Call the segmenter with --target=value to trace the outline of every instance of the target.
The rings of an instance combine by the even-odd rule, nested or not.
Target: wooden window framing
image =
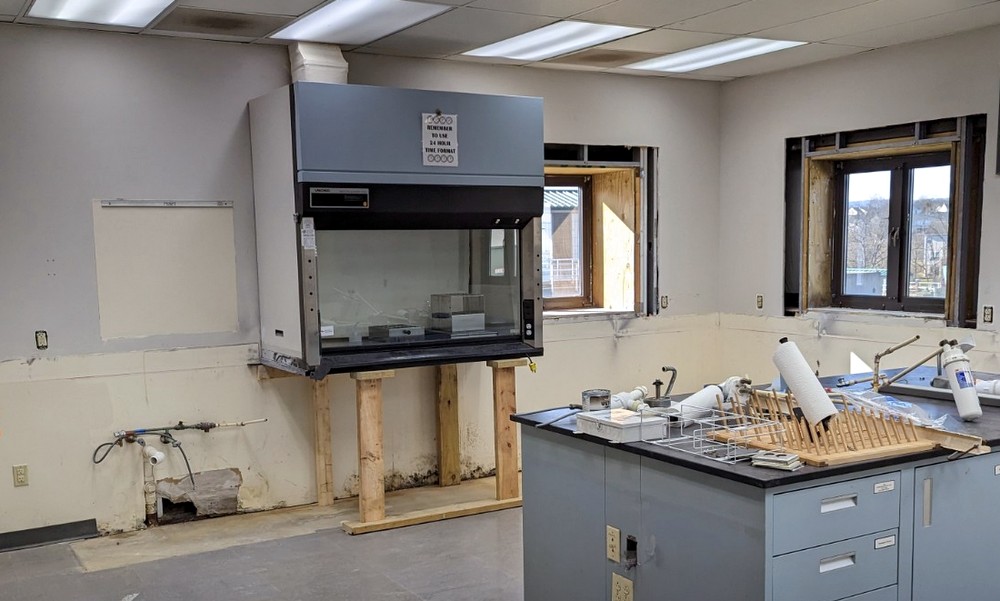
[[[938,153],[948,154],[952,168],[952,187],[947,288],[944,303],[926,303],[924,299],[902,296],[903,302],[895,306],[888,302],[883,309],[941,313],[949,326],[975,328],[977,317],[979,254],[982,210],[982,189],[986,140],[986,115],[967,116],[791,139],[786,142],[786,228],[798,228],[801,236],[786,232],[786,315],[815,308],[849,306],[882,310],[882,302],[871,304],[869,299],[853,303],[843,302],[836,280],[842,272],[842,246],[836,242],[834,233],[842,224],[842,216],[833,211],[843,200],[843,192],[838,190],[836,165],[852,162],[854,167],[861,167],[863,161],[902,157],[914,162],[917,156]],[[801,169],[794,164],[800,160]]]
[[[590,175],[545,175],[545,186],[556,186],[577,187],[581,189],[581,194],[579,206],[581,215],[581,267],[582,279],[581,284],[582,292],[581,296],[574,296],[547,298],[543,299],[543,309],[548,310],[557,310],[590,308],[595,306],[593,291],[595,276],[595,269],[599,271],[603,268],[599,263],[595,265],[593,247],[593,218],[594,210],[592,188],[592,181]],[[598,273],[596,277],[601,278],[602,273]]]

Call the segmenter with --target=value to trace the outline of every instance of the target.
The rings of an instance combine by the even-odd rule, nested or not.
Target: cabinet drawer
[[[897,586],[894,585],[859,595],[849,597],[841,601],[898,601],[898,593]]]
[[[900,472],[886,474],[827,485],[775,495],[773,502],[772,532],[773,536],[773,555],[778,555],[853,537],[899,527]]]
[[[897,583],[898,547],[898,529],[886,531],[784,555],[773,559],[772,578],[773,601],[836,601]]]

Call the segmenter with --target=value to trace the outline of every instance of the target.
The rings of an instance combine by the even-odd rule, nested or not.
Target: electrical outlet
[[[606,554],[608,559],[616,563],[620,563],[621,554],[620,539],[620,530],[612,526],[608,525],[606,527]]]
[[[756,307],[758,310],[762,310],[764,306],[764,298],[763,294],[757,294],[756,297]]]
[[[633,592],[633,581],[616,573],[612,573],[611,596],[611,601],[634,601]]]
[[[668,296],[665,295],[660,297],[660,305],[661,309],[667,309],[669,305],[669,300]]]
[[[13,465],[12,467],[14,484],[15,487],[19,487],[28,486],[28,465]]]
[[[983,310],[983,319],[984,323],[993,323],[993,305],[984,305]]]

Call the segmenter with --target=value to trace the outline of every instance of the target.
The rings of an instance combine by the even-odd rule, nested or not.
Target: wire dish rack
[[[776,451],[784,450],[786,432],[781,422],[741,412],[691,407],[670,408],[649,408],[641,412],[641,420],[668,420],[658,431],[656,436],[644,438],[643,442],[729,464],[751,459],[760,448],[752,448],[751,442],[768,440]]]

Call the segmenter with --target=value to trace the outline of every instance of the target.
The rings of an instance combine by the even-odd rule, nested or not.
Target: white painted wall
[[[31,486],[16,489],[9,478],[0,478],[0,533],[96,517],[104,530],[132,530],[142,521],[141,471],[136,448],[116,449],[104,464],[93,466],[90,453],[115,430],[203,420],[222,421],[268,417],[269,423],[238,430],[181,433],[195,471],[237,466],[245,476],[239,504],[246,511],[312,502],[315,498],[309,382],[294,378],[259,382],[246,364],[259,339],[247,101],[288,82],[286,48],[7,25],[0,28],[0,273],[0,465],[29,464]],[[530,410],[577,401],[579,390],[601,386],[618,390],[654,380],[661,365],[672,363],[680,368],[679,390],[718,378],[713,364],[719,320],[715,312],[717,248],[713,237],[718,199],[718,84],[527,70],[516,68],[358,57],[351,70],[359,83],[546,96],[546,136],[553,141],[599,144],[636,144],[660,146],[662,276],[672,306],[664,317],[597,321],[563,320],[545,325],[546,356],[538,360],[539,373],[519,370],[519,409]],[[233,201],[237,330],[101,340],[92,200],[118,198]],[[402,370],[384,386],[386,468],[391,486],[418,481],[435,467],[433,369]],[[470,476],[493,468],[491,373],[482,363],[459,366],[463,469]],[[338,497],[356,492],[354,381],[340,374],[332,377],[334,481]],[[183,475],[184,465],[172,451],[156,477]],[[33,346],[35,329],[48,330],[51,348],[38,352]]]
[[[245,364],[259,338],[246,101],[288,82],[285,48],[0,25],[0,268],[0,465],[29,463],[32,485],[17,489],[0,477],[0,533],[93,517],[107,530],[135,528],[142,518],[139,460],[119,448],[100,467],[90,464],[90,452],[116,429],[174,422],[268,417],[269,423],[244,430],[182,434],[196,470],[238,466],[246,478],[239,502],[246,511],[314,501],[310,384],[295,378],[259,382]],[[826,374],[846,371],[851,350],[864,358],[918,330],[929,344],[961,333],[927,320],[817,314],[794,319],[781,317],[783,160],[785,137],[982,112],[997,118],[995,66],[1000,52],[1000,29],[991,29],[723,84],[356,55],[349,58],[352,83],[544,96],[546,140],[555,142],[652,145],[661,148],[659,210],[661,294],[670,295],[670,309],[657,318],[561,319],[545,323],[545,357],[538,359],[538,374],[518,370],[518,408],[527,411],[574,402],[585,388],[627,389],[658,377],[659,365],[676,364],[681,373],[676,390],[687,390],[737,372],[765,382],[775,375],[769,359],[778,336],[791,335]],[[233,200],[239,326],[234,331],[102,341],[100,335],[91,201],[112,197]],[[433,369],[402,370],[385,384],[385,452],[391,485],[419,481],[435,468]],[[490,371],[479,363],[459,366],[463,467],[467,475],[488,471],[493,463]],[[356,491],[354,384],[346,375],[332,376],[334,482],[339,497]],[[979,303],[996,303],[1000,277],[989,263],[1000,241],[985,237]],[[1000,369],[1000,342],[995,331],[980,331],[974,359],[982,369]],[[997,222],[997,178],[987,176],[984,223]],[[41,353],[32,346],[34,329],[48,329],[53,347]],[[898,352],[888,366],[901,365],[925,352],[917,347]],[[173,454],[157,475],[181,475],[184,468]],[[755,293],[764,292],[767,306],[759,316],[752,307]]]
[[[785,138],[986,112],[991,136],[995,138],[998,100],[997,65],[1000,60],[1000,28],[991,28],[936,40],[885,49],[787,71],[728,82],[722,88],[720,221],[719,226],[719,258],[720,312],[753,313],[755,292],[765,293],[765,315],[777,316],[782,314],[784,165]],[[990,259],[1000,253],[1000,238],[989,235],[990,225],[1000,221],[1000,180],[994,174],[996,139],[988,143],[984,197],[980,303],[996,304],[1000,297],[1000,271],[994,270]]]
[[[991,234],[991,225],[1000,222],[1000,178],[994,175],[998,97],[997,65],[1000,60],[1000,28],[995,27],[940,39],[879,50],[801,68],[728,82],[722,86],[719,247],[720,366],[770,380],[775,374],[769,358],[779,336],[792,335],[810,361],[820,361],[822,374],[847,372],[850,351],[870,363],[874,353],[920,332],[921,343],[891,356],[885,367],[902,366],[925,355],[942,337],[957,338],[967,331],[944,328],[942,321],[817,310],[798,318],[782,318],[783,264],[784,140],[793,137],[980,113],[987,113],[990,141],[987,146],[978,306],[1000,302],[1000,273],[992,262],[1000,253],[1000,238]],[[996,324],[980,324],[973,360],[977,369],[997,369]],[[765,294],[765,310],[758,312],[753,305],[757,291]]]

